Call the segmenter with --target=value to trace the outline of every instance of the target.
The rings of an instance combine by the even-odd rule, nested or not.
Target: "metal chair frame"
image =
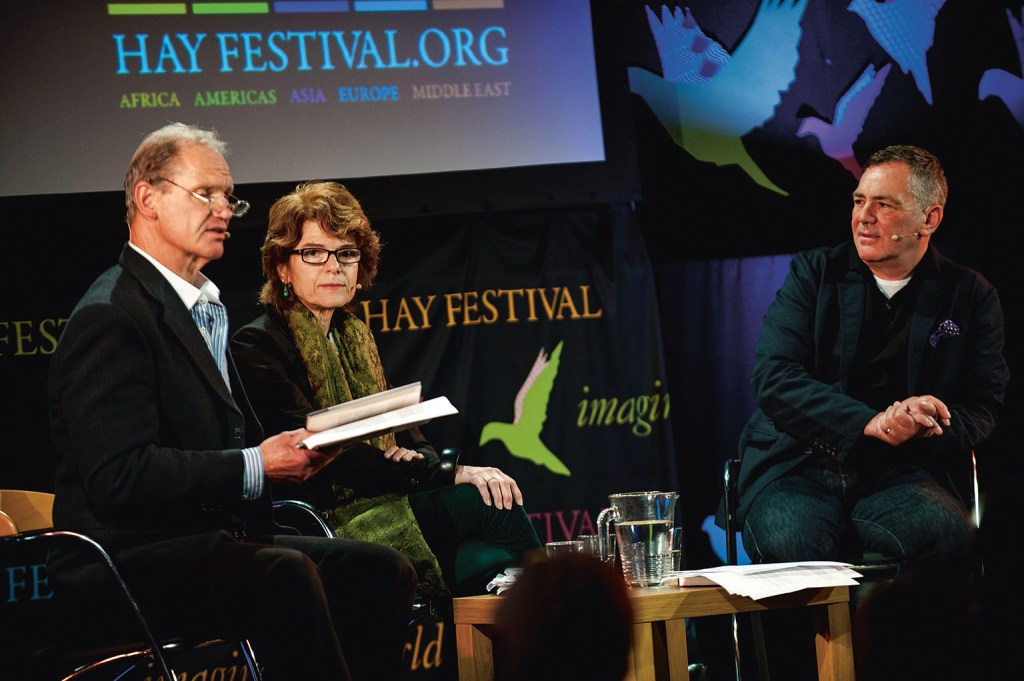
[[[153,634],[134,595],[116,566],[113,559],[103,546],[87,535],[78,532],[52,529],[52,494],[19,490],[0,490],[1,494],[13,499],[9,514],[0,509],[0,543],[25,543],[43,540],[70,540],[85,546],[96,555],[114,581],[129,607],[133,618],[144,640],[144,646],[128,647],[116,653],[107,652],[97,655],[95,660],[85,664],[66,677],[65,681],[84,675],[102,665],[115,659],[120,661],[134,657],[143,657],[154,664],[157,673],[165,679],[177,679],[176,675],[165,653],[172,652],[181,644],[177,641],[160,643]],[[280,500],[273,503],[274,510],[289,509],[296,511],[314,531],[329,537],[336,536],[318,510],[311,505],[297,500]],[[243,639],[239,644],[250,678],[259,681],[263,675],[255,661],[255,655],[248,641]]]
[[[302,501],[293,499],[285,499],[273,501],[273,508],[275,512],[288,511],[293,511],[299,517],[304,519],[310,528],[315,528],[326,537],[336,537],[335,533],[327,523],[322,514],[312,505]],[[291,528],[298,532],[302,533],[300,528]],[[275,520],[279,525],[282,522]]]
[[[36,541],[41,539],[58,538],[72,539],[82,545],[86,546],[96,554],[116,583],[131,611],[132,616],[138,625],[148,647],[146,651],[128,651],[138,653],[145,653],[153,662],[166,679],[173,679],[177,678],[165,657],[162,649],[153,634],[137,602],[107,551],[92,538],[77,532],[50,529],[33,531],[0,538],[0,543],[24,543]],[[66,678],[73,679],[77,673]]]

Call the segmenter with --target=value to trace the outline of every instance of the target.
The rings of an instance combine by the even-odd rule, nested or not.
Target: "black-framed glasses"
[[[243,217],[248,211],[250,207],[250,203],[230,194],[222,194],[211,196],[207,196],[195,191],[189,189],[167,178],[159,177],[153,180],[167,182],[190,193],[193,197],[207,205],[211,212],[228,208],[233,217]]]
[[[293,249],[288,252],[293,255],[298,254],[304,263],[315,265],[321,265],[328,262],[330,254],[334,256],[339,264],[350,264],[359,263],[361,256],[361,252],[358,248],[350,247],[346,247],[331,251],[323,248],[309,247],[310,248]]]

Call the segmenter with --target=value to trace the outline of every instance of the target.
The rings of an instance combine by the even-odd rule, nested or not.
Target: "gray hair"
[[[918,207],[923,210],[932,205],[945,206],[948,193],[948,185],[946,176],[938,158],[926,150],[911,145],[893,145],[875,152],[865,162],[863,170],[879,165],[890,163],[903,163],[908,165],[910,169],[908,188]]]
[[[164,126],[152,132],[145,137],[134,153],[127,169],[124,182],[126,210],[126,221],[130,224],[137,210],[134,197],[134,188],[139,181],[151,182],[163,175],[165,170],[176,160],[184,145],[194,145],[207,147],[224,156],[227,151],[227,145],[215,131],[202,129],[197,126],[176,122]]]

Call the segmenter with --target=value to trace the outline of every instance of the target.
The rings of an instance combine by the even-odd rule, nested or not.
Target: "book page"
[[[307,415],[305,427],[310,431],[318,432],[418,403],[420,399],[421,382],[412,383],[311,412]]]
[[[301,445],[309,449],[331,444],[345,444],[365,439],[389,432],[396,432],[424,424],[433,419],[459,413],[446,397],[438,397],[423,402],[419,402],[385,413],[378,414],[316,433],[302,441]]]

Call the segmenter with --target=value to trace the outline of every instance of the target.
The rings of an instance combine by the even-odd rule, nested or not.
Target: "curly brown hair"
[[[267,234],[261,248],[262,264],[265,280],[258,299],[282,313],[295,302],[294,296],[285,297],[283,284],[277,275],[277,268],[291,257],[291,252],[301,240],[303,225],[310,220],[316,221],[324,231],[338,237],[347,236],[353,238],[361,253],[357,280],[363,290],[370,288],[377,273],[382,245],[357,199],[341,183],[326,181],[300,183],[294,191],[278,199],[270,208]]]

